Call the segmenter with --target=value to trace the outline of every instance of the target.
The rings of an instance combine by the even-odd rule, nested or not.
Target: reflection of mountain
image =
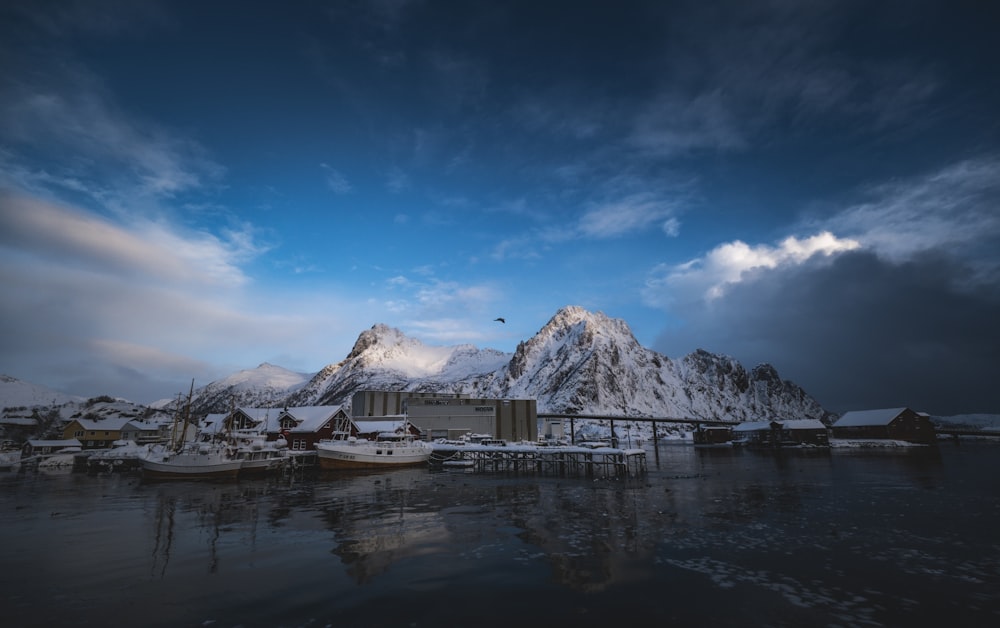
[[[417,513],[402,510],[394,514],[386,513],[380,517],[362,522],[353,530],[340,530],[348,535],[332,551],[347,567],[347,573],[360,584],[364,584],[376,576],[387,571],[394,562],[435,552],[448,541],[448,532],[439,513]]]
[[[551,565],[555,582],[574,589],[586,591],[599,591],[636,575],[627,568],[639,559],[647,560],[652,544],[640,542],[642,521],[646,507],[637,503],[633,492],[628,490],[612,490],[571,484],[566,486],[549,484],[540,487],[537,502],[529,507],[515,507],[512,517],[515,524],[525,529],[520,538],[544,551]]]
[[[335,489],[331,495],[330,503],[323,505],[324,518],[338,539],[338,544],[331,550],[347,567],[347,573],[361,585],[376,576],[387,571],[393,562],[436,552],[449,541],[449,533],[440,514],[441,506],[427,501],[427,486],[414,481],[419,478],[426,479],[426,469],[353,473],[336,472]]]
[[[633,565],[656,547],[651,521],[641,521],[648,506],[635,503],[634,493],[602,482],[596,490],[590,483],[526,482],[522,479],[482,478],[470,482],[457,475],[443,474],[430,485],[423,472],[385,472],[374,475],[338,479],[323,510],[325,519],[339,541],[331,552],[340,558],[352,578],[362,584],[390,570],[393,562],[439,554],[446,557],[456,546],[464,549],[463,559],[475,562],[441,565],[438,575],[453,569],[487,570],[494,568],[508,569],[511,559],[548,563],[556,583],[578,590],[597,591],[636,576]]]

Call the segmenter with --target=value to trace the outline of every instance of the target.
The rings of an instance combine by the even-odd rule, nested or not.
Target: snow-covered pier
[[[645,450],[641,449],[623,449],[604,446],[591,447],[587,446],[541,445],[530,443],[495,445],[434,443],[434,450],[430,460],[431,469],[444,469],[483,473],[539,474],[564,476],[605,477],[632,477],[646,474]]]

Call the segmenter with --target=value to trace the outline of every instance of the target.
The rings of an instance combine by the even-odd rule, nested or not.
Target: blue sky
[[[344,358],[362,330],[383,322],[431,344],[470,343],[512,352],[564,305],[578,305],[626,320],[642,344],[676,358],[699,348],[734,356],[747,366],[768,361],[833,411],[906,405],[938,414],[1000,411],[997,360],[1000,356],[1000,84],[999,9],[986,2],[439,2],[412,0],[273,3],[109,2],[4,3],[0,11],[0,313],[0,372],[79,395],[113,394],[150,402],[266,361],[307,373]]]

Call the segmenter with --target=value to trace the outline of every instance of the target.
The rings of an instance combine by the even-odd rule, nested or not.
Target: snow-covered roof
[[[752,421],[741,423],[733,427],[733,432],[743,432],[766,431],[771,429],[772,423],[778,424],[784,429],[796,430],[809,429],[826,429],[826,427],[821,421],[813,419],[795,419],[791,420],[757,421]]]
[[[45,440],[30,439],[26,442],[35,448],[40,447],[80,447],[82,446],[79,440],[74,438],[75,439]]]
[[[771,428],[770,422],[766,421],[750,421],[741,423],[733,427],[733,432],[748,432],[770,430]]]
[[[271,408],[243,407],[242,406],[236,409],[258,423],[276,419],[281,413],[281,408]]]
[[[787,420],[779,421],[784,429],[800,430],[801,429],[826,429],[826,425],[820,421],[815,419],[797,419],[793,420]]]
[[[121,430],[129,429],[139,431],[159,431],[160,427],[160,423],[151,423],[143,421],[129,420],[126,424],[122,426]]]
[[[900,415],[906,408],[897,408],[848,412],[834,423],[834,427],[882,426],[887,425]]]
[[[369,434],[377,432],[394,432],[405,428],[405,419],[399,420],[353,420],[354,424],[357,428],[359,433],[364,434]]]
[[[284,409],[281,414],[283,415],[287,414],[300,423],[291,431],[308,432],[317,431],[340,410],[342,406],[307,406],[305,407],[294,407]]]
[[[84,430],[93,431],[120,431],[125,424],[132,420],[128,417],[113,416],[109,416],[98,420],[83,418],[74,418]]]

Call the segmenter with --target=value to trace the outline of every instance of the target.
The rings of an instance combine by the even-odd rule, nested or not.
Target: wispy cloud
[[[735,114],[719,89],[710,92],[693,95],[670,93],[662,94],[637,115],[630,141],[642,150],[662,156],[671,156],[699,149],[728,150],[743,148],[748,144]]]
[[[386,186],[389,191],[395,193],[401,193],[410,187],[411,181],[408,174],[398,167],[391,168],[386,177]]]
[[[614,200],[595,202],[576,219],[565,224],[555,223],[551,220],[516,236],[505,238],[492,248],[491,258],[498,261],[506,259],[538,259],[551,247],[579,240],[607,240],[655,230],[667,237],[675,237],[679,232],[681,224],[677,216],[686,200],[675,200],[651,193],[633,193]]]
[[[350,193],[353,189],[352,185],[342,173],[325,163],[321,163],[320,166],[325,173],[325,182],[330,189],[337,194],[345,194]]]
[[[992,155],[949,165],[929,174],[872,186],[865,193],[869,200],[850,207],[819,223],[824,227],[857,239],[881,256],[897,262],[907,260],[926,251],[942,249],[950,256],[993,266],[1000,260],[1000,250],[996,246],[1000,240],[1000,158]]]
[[[646,195],[636,195],[619,201],[594,207],[583,215],[577,224],[577,230],[581,237],[599,239],[618,237],[626,234],[645,230],[657,223],[666,234],[676,234],[679,225],[673,215],[676,211],[674,207],[660,199],[652,198]]]
[[[127,227],[79,209],[0,190],[0,246],[42,259],[114,275],[138,277],[174,283],[241,285],[247,280],[238,263],[258,255],[263,248],[255,243],[249,227],[228,232],[228,241],[203,231],[180,233],[169,225],[139,218]]]
[[[7,140],[9,155],[16,155],[24,164],[31,164],[41,150],[48,164],[59,164],[57,171],[23,167],[22,173],[36,173],[41,177],[79,183],[78,189],[85,189],[98,199],[107,202],[111,193],[120,198],[132,194],[154,197],[168,197],[217,182],[225,169],[209,157],[206,150],[197,142],[146,122],[139,122],[115,107],[98,82],[84,71],[75,68],[63,74],[64,84],[56,86],[27,83],[7,83],[10,88],[0,102],[0,129]]]

